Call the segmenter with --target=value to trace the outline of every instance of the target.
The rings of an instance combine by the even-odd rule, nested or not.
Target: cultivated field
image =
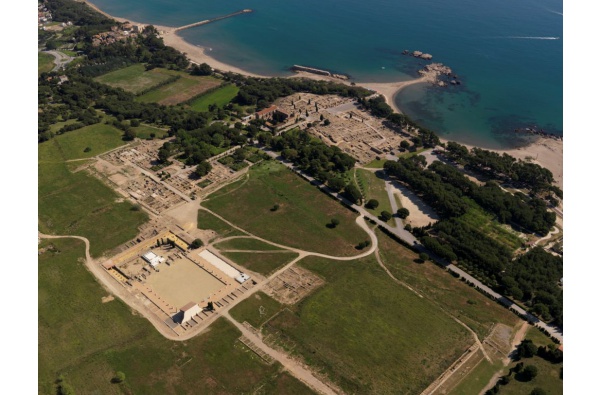
[[[218,107],[222,107],[231,101],[237,94],[239,90],[237,86],[230,84],[217,89],[214,91],[201,96],[195,100],[190,104],[191,109],[202,112],[208,111],[209,105],[214,104],[218,106]]]
[[[179,78],[173,82],[156,88],[135,99],[141,102],[154,102],[166,105],[174,105],[193,98],[212,88],[217,87],[222,81],[210,76],[192,76],[187,73],[162,69],[156,69],[156,72],[168,77],[178,76]]]
[[[262,274],[266,276],[278,269],[298,256],[298,253],[281,251],[281,252],[264,253],[242,252],[221,252],[221,254],[232,260],[234,262],[252,271]]]
[[[419,263],[414,262],[419,258],[417,254],[394,241],[378,230],[377,233],[381,258],[386,266],[394,276],[407,284],[468,325],[482,339],[488,335],[492,325],[496,323],[502,323],[512,327],[517,324],[518,318],[512,313],[466,284],[455,278],[448,273],[431,262]]]
[[[152,88],[168,80],[172,77],[167,74],[160,73],[160,69],[146,70],[144,64],[136,64],[131,66],[111,72],[95,78],[96,81],[136,94]]]
[[[277,243],[294,247],[327,254],[348,256],[357,254],[355,246],[369,237],[355,223],[356,215],[303,180],[279,163],[268,161],[259,164],[251,168],[249,180],[234,183],[220,190],[214,195],[210,195],[203,205],[244,229],[256,235]],[[339,219],[340,223],[334,230],[326,226],[333,217]],[[275,204],[280,206],[273,210]]]
[[[89,239],[91,244],[91,255],[97,256],[133,238],[137,233],[137,227],[147,220],[147,215],[140,211],[134,211],[132,205],[98,180],[83,171],[72,173],[64,160],[78,155],[79,148],[87,144],[93,145],[95,140],[90,133],[90,140],[81,139],[75,130],[38,145],[38,227],[43,233],[80,235]],[[69,140],[74,138],[75,142]]]
[[[125,393],[158,394],[197,393],[200,387],[203,394],[246,393],[310,394],[310,390],[286,373],[281,373],[281,367],[277,363],[269,366],[237,340],[241,333],[222,318],[212,324],[209,332],[184,342],[175,342],[164,339],[147,320],[131,313],[130,308],[118,299],[101,303],[106,294],[88,271],[77,260],[83,253],[83,243],[76,240],[51,240],[59,253],[47,251],[40,256],[38,292],[39,304],[39,358],[38,383],[39,393],[56,393],[55,381],[60,373],[78,393]],[[110,383],[116,371],[122,371],[127,377],[123,384]]]
[[[426,299],[420,298],[409,290],[396,284],[378,266],[373,257],[347,262],[332,261],[319,258],[309,257],[299,263],[304,267],[323,277],[327,283],[296,305],[283,310],[264,325],[263,330],[275,344],[279,344],[304,358],[307,363],[327,376],[349,393],[371,393],[375,394],[398,393],[418,393],[424,389],[473,343],[473,338],[466,330]],[[246,302],[254,305],[247,308],[251,313],[258,301]]]
[[[58,136],[39,146],[40,151],[48,150],[51,144],[55,146],[59,153],[62,160],[66,160],[86,158],[92,157],[125,144],[122,138],[123,132],[110,125],[99,123],[68,132]],[[91,149],[85,153],[87,147]]]

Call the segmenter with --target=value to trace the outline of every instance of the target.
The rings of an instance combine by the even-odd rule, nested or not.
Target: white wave
[[[560,38],[561,37],[541,36],[509,36],[505,37],[501,37],[499,38],[516,39],[523,39],[542,40],[559,40]]]

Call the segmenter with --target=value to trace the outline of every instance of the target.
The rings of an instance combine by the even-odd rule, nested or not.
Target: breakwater
[[[251,9],[245,9],[233,13],[218,17],[193,23],[175,28],[174,31],[175,32],[199,26],[218,21],[224,19],[233,17],[239,15],[248,13],[252,13],[254,11]]]

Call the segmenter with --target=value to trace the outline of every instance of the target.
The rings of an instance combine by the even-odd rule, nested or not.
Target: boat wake
[[[560,38],[561,37],[542,36],[509,36],[504,38],[513,39],[523,39],[542,40],[559,40]]]

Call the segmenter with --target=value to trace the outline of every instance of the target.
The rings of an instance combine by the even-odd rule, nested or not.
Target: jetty
[[[336,74],[329,71],[305,66],[298,65],[294,65],[291,69],[293,71],[297,71],[297,72],[301,71],[310,73],[320,75],[336,78],[344,80],[348,80],[349,78],[348,76],[341,74]]]
[[[251,9],[244,9],[233,13],[201,21],[186,25],[175,28],[174,31],[175,32],[199,26],[218,21],[224,19],[233,17],[239,15],[244,14],[251,13],[254,11]]]

